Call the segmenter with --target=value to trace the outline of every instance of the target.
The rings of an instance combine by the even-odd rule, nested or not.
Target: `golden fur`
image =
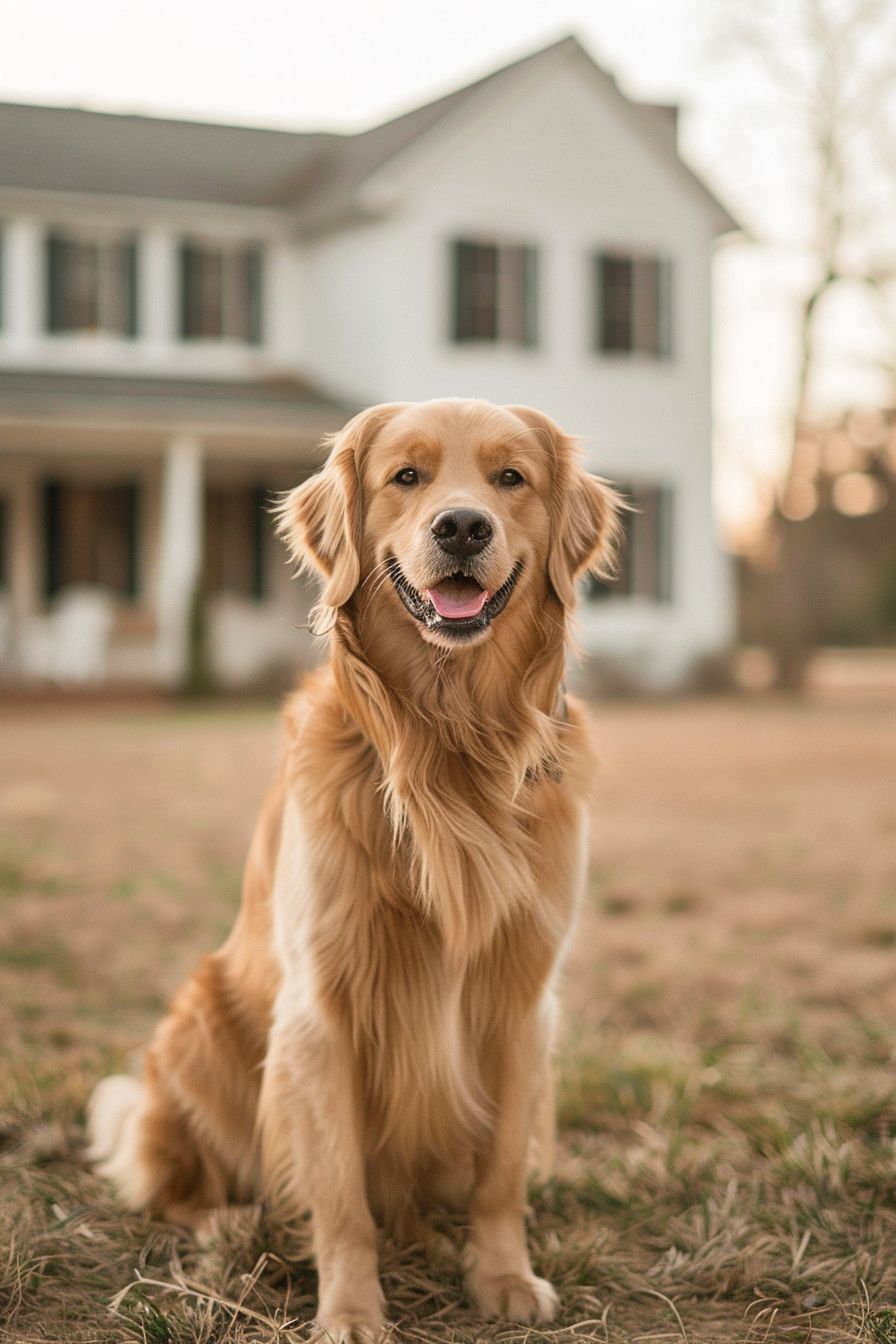
[[[141,1081],[114,1077],[101,1083],[90,1106],[93,1154],[132,1207],[147,1205],[168,1219],[196,1226],[218,1205],[260,1196],[278,1200],[290,1214],[310,1210],[320,1285],[319,1327],[336,1341],[371,1339],[384,1325],[374,1218],[404,1241],[432,1242],[421,1213],[437,1201],[467,1210],[470,1230],[463,1260],[469,1294],[485,1315],[548,1321],[557,1303],[550,1285],[532,1274],[524,1231],[525,1186],[531,1147],[549,1165],[553,1126],[549,1056],[553,1026],[553,980],[584,876],[585,796],[593,767],[582,710],[562,690],[576,576],[606,566],[614,542],[618,501],[610,489],[580,469],[574,443],[539,412],[463,400],[376,407],[355,418],[336,439],[324,469],[285,498],[279,521],[294,555],[324,579],[316,620],[329,631],[330,658],[285,705],[286,748],[249,850],[239,916],[224,946],[204,959],[154,1034]],[[389,575],[392,560],[420,593],[432,578],[432,520],[441,510],[480,509],[493,524],[493,538],[478,561],[483,590],[492,593],[522,564],[505,609],[465,643],[413,617]],[[418,475],[410,488],[394,479],[411,466]],[[508,467],[524,477],[507,489]]]

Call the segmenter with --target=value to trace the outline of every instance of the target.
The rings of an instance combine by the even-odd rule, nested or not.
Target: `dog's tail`
[[[95,1089],[88,1104],[87,1128],[89,1145],[87,1156],[102,1175],[111,1180],[128,1207],[137,1208],[146,1203],[146,1192],[142,1189],[141,1168],[137,1153],[138,1130],[144,1097],[144,1087],[136,1078],[123,1075],[113,1075],[102,1080]]]

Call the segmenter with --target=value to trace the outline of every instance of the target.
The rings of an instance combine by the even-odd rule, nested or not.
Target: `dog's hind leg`
[[[240,1012],[220,953],[205,958],[157,1029],[146,1058],[142,1080],[112,1076],[99,1084],[89,1104],[90,1155],[131,1208],[148,1207],[170,1221],[199,1228],[209,1211],[230,1201],[250,1199],[255,1192],[255,1121],[265,1036]]]

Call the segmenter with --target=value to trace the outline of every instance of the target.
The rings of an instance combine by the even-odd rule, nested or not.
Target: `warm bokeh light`
[[[805,478],[795,477],[788,482],[783,493],[780,504],[780,511],[785,518],[791,521],[800,521],[806,519],[814,513],[818,505],[818,491],[813,482]]]
[[[832,501],[838,512],[847,516],[856,517],[867,515],[878,511],[886,503],[886,492],[881,482],[866,473],[858,472],[849,472],[839,477],[834,483],[832,489]]]

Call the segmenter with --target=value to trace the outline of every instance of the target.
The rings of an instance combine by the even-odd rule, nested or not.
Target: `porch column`
[[[4,325],[7,338],[18,346],[32,346],[43,330],[45,294],[44,233],[38,221],[24,217],[11,217],[5,225],[2,254],[4,304],[6,311]]]
[[[12,657],[14,666],[20,674],[27,671],[24,646],[27,640],[29,622],[41,609],[40,580],[42,561],[40,550],[40,497],[35,476],[22,464],[18,464],[6,490],[10,515],[10,532],[8,552],[10,568],[9,590],[12,620]]]
[[[163,229],[150,229],[142,235],[139,248],[138,289],[139,336],[149,354],[169,356],[177,326],[177,294],[176,246],[174,237]]]
[[[190,611],[201,573],[203,526],[203,470],[201,441],[192,436],[179,434],[170,441],[164,459],[161,498],[157,606],[158,633],[157,652],[159,679],[166,685],[174,687],[182,683],[188,670]]]

